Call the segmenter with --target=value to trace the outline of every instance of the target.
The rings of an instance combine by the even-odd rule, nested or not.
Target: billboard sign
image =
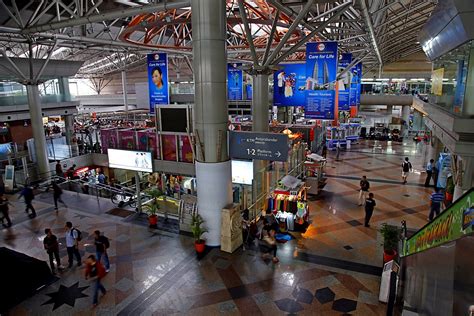
[[[161,104],[169,104],[168,74],[168,68],[167,53],[154,53],[147,55],[148,81],[149,88],[150,108],[150,113],[154,113],[155,106]]]
[[[339,91],[338,100],[338,111],[350,111],[350,95],[352,80],[352,72],[353,71],[349,70],[342,75],[339,81],[338,87]],[[338,64],[338,73],[342,73],[350,64],[352,60],[352,55],[353,54],[349,53],[342,54]]]
[[[293,64],[281,64],[282,69],[274,73],[274,89],[273,100],[274,106],[304,106],[306,102],[305,85],[306,87],[306,69],[304,63],[297,63]]]
[[[284,134],[270,133],[238,132],[236,131],[229,131],[229,147],[230,157],[233,159],[260,160],[279,161],[287,161],[289,148],[288,145],[288,136]]]
[[[227,96],[228,100],[243,100],[243,71],[237,67],[243,66],[241,63],[227,63]]]
[[[150,152],[137,151],[125,150],[111,149],[109,148],[107,152],[108,156],[109,168],[115,168],[129,170],[147,172],[153,172],[153,166],[152,153]]]

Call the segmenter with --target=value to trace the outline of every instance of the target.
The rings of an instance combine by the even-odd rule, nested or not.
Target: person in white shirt
[[[69,266],[67,267],[71,268],[73,265],[73,256],[75,256],[77,261],[77,266],[80,267],[82,263],[81,262],[81,256],[78,249],[79,245],[78,236],[79,238],[79,233],[77,229],[73,227],[72,223],[68,221],[65,226],[66,230],[65,238],[66,240],[66,244],[68,256]]]
[[[277,82],[280,96],[284,94],[285,82],[285,72],[283,71],[277,75]]]

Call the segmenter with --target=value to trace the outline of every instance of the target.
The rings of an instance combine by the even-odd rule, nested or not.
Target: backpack
[[[108,238],[104,236],[103,237],[103,242],[106,250],[107,249],[110,247],[110,243]]]
[[[403,162],[403,171],[405,172],[409,172],[410,168],[410,163],[408,162]]]
[[[76,240],[79,241],[83,240],[82,239],[82,232],[76,228],[72,228],[71,231],[71,236],[73,236],[73,231],[75,230],[77,232],[77,236]]]
[[[34,194],[32,189],[28,187],[25,187],[23,190],[23,194],[25,198],[25,199],[29,200],[33,200],[34,198]]]

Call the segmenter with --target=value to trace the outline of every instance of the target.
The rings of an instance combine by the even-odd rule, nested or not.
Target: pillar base
[[[222,209],[232,203],[232,190],[231,167],[231,160],[223,162],[213,163],[195,162],[198,197],[198,212],[205,221],[204,226],[208,231],[204,236],[207,246],[220,246],[221,240],[221,217]]]

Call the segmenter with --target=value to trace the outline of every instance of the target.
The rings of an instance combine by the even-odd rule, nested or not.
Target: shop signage
[[[229,131],[229,146],[230,158],[235,159],[261,160],[282,161],[286,162],[288,158],[288,153],[289,149],[288,144],[288,136],[284,134],[268,133],[240,132],[233,131]]]
[[[274,73],[274,87],[273,100],[274,106],[305,106],[306,102],[306,94],[305,90],[306,84],[306,67],[304,63],[297,63],[293,64],[281,64],[282,69]]]
[[[227,88],[228,100],[243,100],[243,71],[239,67],[243,65],[240,63],[227,63]]]
[[[154,53],[147,55],[148,81],[149,87],[150,109],[150,113],[154,113],[155,106],[161,104],[169,104],[168,77],[168,68],[167,53]]]
[[[473,226],[474,222],[474,211],[473,207],[474,201],[474,189],[471,189],[457,201],[447,210],[443,212],[437,217],[405,242],[403,247],[402,256],[408,256],[452,241],[474,232]]]
[[[352,80],[352,68],[350,70],[343,74],[339,81],[338,87],[339,91],[338,102],[338,111],[349,111],[350,101],[350,95]],[[349,53],[342,54],[338,64],[338,73],[340,73],[348,66],[349,66],[352,60],[352,55],[353,54]]]
[[[306,98],[305,117],[311,119],[333,120],[335,117],[335,103],[336,99],[335,92],[335,87],[337,71],[338,47],[337,42],[316,42],[314,43],[307,43],[306,48]]]

